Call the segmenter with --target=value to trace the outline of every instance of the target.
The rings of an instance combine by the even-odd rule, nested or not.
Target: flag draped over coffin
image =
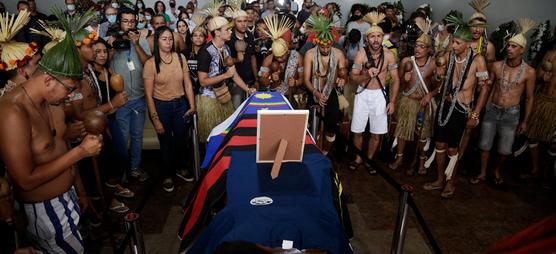
[[[265,220],[261,219],[258,224],[251,221],[243,221],[243,214],[254,220],[261,215],[258,207],[249,206],[248,199],[255,195],[270,194],[276,203],[265,208],[264,213],[269,214],[275,213],[276,219],[295,211],[288,211],[290,204],[307,204],[306,211],[311,210],[311,206],[319,208],[312,212],[328,217],[325,221],[310,223],[302,223],[304,227],[297,230],[301,232],[294,236],[300,239],[306,231],[317,231],[328,230],[327,235],[337,229],[339,236],[333,236],[334,241],[323,235],[319,240],[316,232],[311,232],[315,241],[304,240],[302,245],[294,247],[307,247],[307,245],[325,245],[335,242],[331,249],[345,248],[347,240],[341,228],[340,221],[344,221],[340,202],[341,185],[327,158],[320,152],[311,136],[307,132],[305,143],[304,163],[285,163],[279,178],[273,182],[267,179],[266,171],[270,172],[271,164],[261,165],[255,164],[257,110],[287,110],[292,108],[288,101],[279,93],[270,92],[253,94],[225,122],[214,128],[210,135],[205,158],[202,165],[203,170],[201,178],[189,196],[184,207],[184,216],[179,228],[178,235],[182,241],[182,248],[190,247],[195,240],[203,243],[203,251],[209,253],[209,245],[216,246],[220,240],[245,240],[270,245],[275,243],[269,238],[260,239],[261,235],[270,232],[278,237],[283,237],[271,232],[277,231],[273,225],[265,225]],[[227,198],[227,203],[207,227],[208,220],[218,204]],[[302,205],[295,205],[297,209],[304,209]],[[211,238],[201,235],[211,233]],[[213,225],[221,222],[220,227]],[[229,225],[225,230],[222,225]],[[332,213],[334,218],[329,218]],[[299,239],[296,244],[301,244]],[[310,165],[302,167],[298,165]],[[251,236],[248,232],[254,232]],[[304,218],[310,220],[315,218]],[[192,249],[196,247],[194,243]]]

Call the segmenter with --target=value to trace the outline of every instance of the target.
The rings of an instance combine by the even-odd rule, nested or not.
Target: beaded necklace
[[[519,81],[524,70],[525,64],[525,63],[522,59],[521,61],[518,72],[514,79],[510,83],[509,80],[509,75],[507,80],[505,74],[505,68],[507,65],[507,60],[505,60],[502,66],[500,87],[502,91],[507,92],[511,90],[517,86],[518,82]]]
[[[465,75],[469,68],[473,54],[471,53],[472,49],[468,49],[467,55],[466,55],[461,74],[460,73],[460,78],[455,87],[453,85],[453,77],[455,66],[455,53],[451,53],[449,64],[447,77],[451,77],[445,80],[444,84],[445,88],[443,92],[438,118],[438,122],[439,126],[443,127],[447,124],[450,119],[456,104],[459,92],[461,87],[463,86]],[[444,109],[444,104],[447,97],[448,93],[451,95],[452,99],[448,114],[444,120],[442,120],[442,117]]]

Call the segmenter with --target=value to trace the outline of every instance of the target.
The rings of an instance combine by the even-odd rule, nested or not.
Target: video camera
[[[131,48],[131,42],[127,37],[125,32],[121,30],[118,26],[113,26],[115,27],[112,27],[108,30],[107,35],[114,37],[115,39],[112,44],[112,47],[117,50],[126,50]],[[134,29],[129,29],[128,32],[131,32],[138,33],[138,29],[132,28]]]

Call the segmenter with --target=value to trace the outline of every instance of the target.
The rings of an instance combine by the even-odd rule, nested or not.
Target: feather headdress
[[[453,14],[446,17],[445,20],[449,26],[453,26],[455,29],[453,36],[468,42],[473,40],[473,36],[470,30],[469,26],[463,19],[463,17],[456,15]]]
[[[44,21],[40,20],[38,22],[42,30],[38,30],[34,28],[30,29],[31,33],[44,36],[49,38],[51,41],[44,46],[42,52],[45,53],[51,48],[55,45],[60,42],[64,39],[66,35],[65,31],[59,28],[52,26],[47,25]]]
[[[486,27],[487,25],[487,18],[484,12],[485,9],[490,5],[490,1],[488,0],[474,0],[469,3],[469,5],[476,11],[469,19],[469,26],[475,27],[479,26],[480,27]]]
[[[30,13],[26,10],[22,10],[16,17],[16,14],[0,13],[0,48],[1,52],[0,67],[0,71],[8,71],[25,65],[38,50],[38,46],[35,42],[30,43],[18,42],[11,39],[30,21]]]
[[[318,45],[325,46],[329,46],[333,44],[339,37],[338,33],[334,27],[333,28],[333,23],[332,19],[320,13],[315,14],[317,15],[312,15],[307,19],[306,24],[306,30],[310,33],[308,40]]]
[[[272,52],[274,56],[279,57],[283,56],[289,50],[287,42],[283,39],[281,37],[293,27],[293,22],[285,16],[272,15],[268,15],[263,19],[269,30],[264,32],[271,37],[273,41],[272,46]]]
[[[76,45],[78,41],[74,39],[74,35],[85,34],[85,32],[81,32],[92,16],[93,12],[90,8],[84,15],[77,14],[72,17],[67,16],[58,7],[54,7],[50,10],[58,19],[57,23],[62,26],[66,33],[65,38],[46,52],[39,63],[39,66],[45,69],[47,73],[68,78],[77,79],[82,79],[83,75],[79,54]],[[90,40],[89,35],[86,38]]]
[[[386,17],[384,13],[379,13],[375,11],[368,13],[363,17],[363,20],[371,25],[371,27],[365,32],[365,36],[371,33],[377,33],[384,34],[384,33],[382,29],[378,24],[382,23]]]
[[[219,10],[223,5],[223,3],[217,0],[212,0],[214,1],[209,2],[205,8],[204,12],[210,17],[215,17],[220,16],[220,12]]]
[[[509,42],[507,43],[512,42],[524,48],[526,47],[527,43],[526,36],[525,36],[527,32],[533,28],[536,24],[536,22],[530,19],[526,18],[522,18],[517,20],[517,24],[520,29],[521,30],[507,41]]]
[[[431,30],[432,29],[431,20],[422,20],[422,19],[417,22],[416,23],[416,24],[422,32],[422,33],[418,39],[417,38],[416,42],[420,42],[426,45],[426,46],[430,46],[432,45],[432,41],[430,36],[429,33]]]

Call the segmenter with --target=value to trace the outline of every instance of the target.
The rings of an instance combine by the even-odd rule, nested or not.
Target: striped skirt
[[[73,186],[70,190],[52,199],[37,203],[24,203],[23,207],[25,211],[28,222],[27,231],[31,240],[35,246],[37,248],[45,253],[84,253],[83,240],[77,228],[80,218],[80,210],[77,197]]]

